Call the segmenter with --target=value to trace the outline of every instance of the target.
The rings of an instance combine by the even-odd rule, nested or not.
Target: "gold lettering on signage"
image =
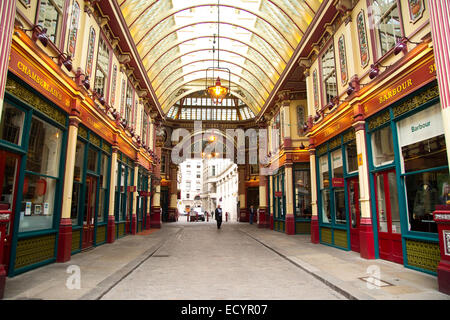
[[[379,99],[379,103],[381,104],[393,98],[400,93],[413,85],[412,80],[413,79],[409,79],[404,82],[396,87],[390,90],[386,93],[380,96]]]
[[[26,75],[32,80],[39,85],[53,96],[59,100],[62,101],[62,94],[55,89],[48,83],[33,71],[31,70],[25,65],[20,61],[17,64],[18,69],[24,73]]]
[[[436,64],[434,63],[430,65],[429,68],[429,72],[430,74],[434,74],[436,71]]]

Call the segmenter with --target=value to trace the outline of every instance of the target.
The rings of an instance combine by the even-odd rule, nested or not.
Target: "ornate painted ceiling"
[[[243,101],[255,114],[259,112],[272,91],[323,0],[223,0],[219,2],[204,0],[118,0],[121,9],[142,61],[162,109],[166,113],[181,99],[205,88],[208,67],[219,66],[230,70],[230,78],[225,70],[216,72],[214,77],[220,76],[224,85],[228,85],[230,79],[231,94]],[[213,54],[213,45],[216,49]]]

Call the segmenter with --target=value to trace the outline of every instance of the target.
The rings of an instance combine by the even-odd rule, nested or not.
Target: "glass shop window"
[[[23,201],[21,207],[19,228],[19,232],[39,230],[52,228],[53,222],[55,200],[57,184],[57,180],[59,177],[59,166],[61,154],[62,135],[62,131],[43,121],[33,116],[31,124],[29,145],[28,149],[23,190]]]
[[[108,167],[109,159],[107,155],[102,153],[101,156],[100,179],[99,200],[98,217],[97,221],[99,222],[103,222],[107,214],[106,209],[106,200],[108,197],[108,171]]]
[[[61,27],[64,13],[63,14],[64,5],[66,0],[41,0],[40,2],[38,16],[37,20],[37,24],[47,29],[47,34],[49,38],[52,42],[56,44],[59,40]]]
[[[433,213],[436,209],[436,205],[445,205],[450,198],[449,194],[450,190],[450,181],[444,131],[439,105],[436,105],[398,122],[399,142],[401,150],[402,164],[404,174],[406,193],[409,224],[410,230],[415,231],[437,233],[437,226],[433,219]]]
[[[357,171],[358,169],[357,153],[356,140],[353,140],[345,146],[346,152],[347,168],[347,172],[350,173]]]
[[[24,125],[25,113],[19,109],[15,108],[13,105],[9,104],[7,100],[4,100],[1,120],[0,125],[0,140],[4,140],[17,145],[21,145],[23,129]]]
[[[371,7],[372,21],[373,21],[379,46],[379,50],[380,56],[382,56],[395,46],[398,41],[402,36],[399,9],[397,0],[374,0]]]
[[[373,162],[375,166],[387,165],[388,164],[393,163],[394,159],[394,153],[392,132],[390,125],[378,130],[373,132],[371,136],[372,143],[373,157]]]
[[[98,162],[98,151],[92,148],[89,148],[88,152],[87,167],[88,170],[93,172],[97,172]]]
[[[339,149],[331,153],[332,165],[332,178],[334,181],[332,185],[333,187],[335,206],[335,222],[338,224],[346,224],[345,198],[345,188],[342,186],[344,177],[342,150]],[[343,181],[337,181],[341,179]]]
[[[79,203],[81,195],[83,166],[84,156],[85,144],[78,140],[76,147],[75,159],[74,172],[73,187],[71,205],[71,218],[73,226],[78,224],[78,216],[80,212],[79,207],[80,209]]]
[[[319,158],[320,185],[320,189],[322,205],[322,221],[325,223],[331,223],[331,219],[330,196],[330,189],[329,191],[330,182],[328,162],[328,155],[326,154]]]
[[[294,188],[295,198],[295,216],[298,218],[311,218],[312,211],[311,200],[310,171],[295,171],[294,180],[295,184]]]

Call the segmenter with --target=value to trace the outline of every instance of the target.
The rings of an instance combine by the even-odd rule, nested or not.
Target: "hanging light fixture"
[[[215,50],[214,46],[215,42],[215,36],[214,34],[213,51],[213,67],[207,68],[206,73],[205,82],[206,92],[215,104],[221,104],[224,98],[230,93],[231,73],[228,68],[221,68],[219,64],[220,60],[220,13],[219,0],[218,1],[217,7],[218,13],[218,22],[217,45],[217,67],[214,66],[214,56]],[[221,84],[221,80],[218,74],[216,79],[215,75],[216,70],[219,75],[219,72],[228,72],[228,87]],[[208,77],[208,73],[209,75],[212,71],[212,76]],[[216,82],[210,83],[211,79]]]

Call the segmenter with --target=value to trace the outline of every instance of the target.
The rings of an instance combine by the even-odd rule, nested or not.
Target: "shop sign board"
[[[50,100],[62,108],[67,112],[69,112],[71,97],[65,92],[61,88],[53,79],[40,70],[29,61],[18,53],[13,47],[10,55],[9,70],[27,83]]]
[[[434,59],[430,59],[424,63],[406,77],[404,77],[388,87],[375,96],[375,97],[364,103],[364,111],[367,116],[371,115],[414,91],[420,87],[425,85],[436,78],[436,68]]]
[[[421,111],[398,122],[399,142],[401,147],[438,136],[444,133],[443,123],[439,104],[434,105],[434,106]]]
[[[332,178],[332,187],[344,187],[344,178]]]

